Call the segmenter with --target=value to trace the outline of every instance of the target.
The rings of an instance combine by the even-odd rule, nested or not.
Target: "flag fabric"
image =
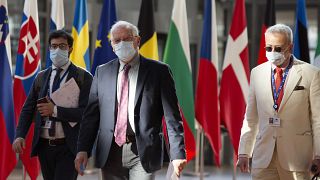
[[[15,168],[17,161],[15,152],[13,152],[12,148],[12,144],[14,139],[15,131],[15,121],[14,112],[13,97],[12,76],[11,53],[10,43],[9,24],[8,17],[7,0],[0,0],[0,81],[0,143],[0,180],[5,180],[10,175],[11,171]]]
[[[154,14],[153,11],[154,11],[153,0],[142,0],[141,6],[140,8],[140,12],[138,24],[138,30],[139,28],[141,38],[140,47],[139,51],[141,55],[147,58],[155,60],[159,60],[158,51],[157,38],[157,34],[155,30]]]
[[[320,28],[318,31],[318,38],[317,47],[315,53],[315,55],[313,63],[314,65],[320,68],[320,35],[319,37],[320,33]]]
[[[190,56],[188,28],[187,21],[187,16],[185,0],[174,0],[174,2],[170,26],[167,40],[164,53],[164,62],[168,64],[171,67],[175,83],[177,96],[179,101],[181,114],[183,119],[183,123],[185,132],[185,140],[187,155],[187,160],[191,160],[195,155],[195,139],[194,104],[193,92],[192,79],[192,73]]]
[[[294,34],[294,38],[293,43],[294,41],[293,53],[295,57],[303,61],[310,63],[309,49],[308,40],[307,20],[306,13],[306,9],[305,0],[297,0],[296,11],[296,20]]]
[[[106,63],[111,60],[116,58],[117,57],[113,51],[112,47],[109,40],[110,37],[109,34],[111,27],[116,21],[115,2],[114,0],[104,0],[103,7],[101,13],[100,20],[98,28],[98,33],[96,41],[96,44],[93,63],[92,65],[91,72],[94,76],[97,66]]]
[[[196,118],[199,123],[202,127],[207,138],[214,152],[216,165],[220,166],[220,151],[221,147],[220,128],[220,122],[218,108],[218,49],[217,34],[216,17],[215,0],[205,0],[205,7],[202,37],[201,51],[199,64],[197,85],[195,106]]]
[[[14,81],[14,105],[15,115],[16,121],[18,121],[22,107],[28,94],[34,80],[41,67],[40,52],[40,39],[38,17],[38,11],[37,0],[25,0],[22,18],[22,22],[20,32],[20,36],[18,45],[18,49],[16,63],[16,67]],[[20,155],[20,159],[21,159],[24,165],[27,172],[32,180],[36,179],[39,173],[40,168],[38,160],[36,157],[31,158],[30,155],[31,153],[34,124],[33,122],[26,137],[26,148],[23,154]]]
[[[76,0],[76,4],[74,18],[72,31],[72,35],[74,39],[73,48],[73,50],[70,56],[71,61],[76,65],[88,70],[90,70],[89,47],[89,25],[87,15],[87,1],[85,0]]]
[[[228,38],[227,43],[224,60],[220,88],[220,95],[219,99],[220,105],[220,113],[221,121],[227,129],[234,149],[234,153],[237,154],[238,152],[238,146],[240,138],[240,134],[247,101],[248,94],[249,90],[249,71],[248,48],[248,43],[247,28],[245,8],[245,0],[236,0],[236,2],[233,14],[232,22]]]
[[[64,9],[63,0],[52,0],[51,3],[51,14],[50,27],[50,31],[56,30],[60,30],[64,28],[65,24],[64,15]],[[52,63],[50,59],[49,52],[48,50],[47,53],[46,64],[46,68],[47,68],[52,65]]]
[[[265,45],[266,47],[265,40],[265,33],[268,27],[272,26],[273,25],[276,23],[275,12],[275,4],[274,0],[266,0],[266,6],[264,23],[262,24],[261,33],[261,37],[259,53],[258,61],[258,65],[263,63],[267,61],[266,54]]]

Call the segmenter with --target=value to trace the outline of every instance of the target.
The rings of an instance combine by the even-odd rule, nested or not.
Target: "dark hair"
[[[69,34],[71,33],[69,33],[64,30],[57,30],[50,32],[49,37],[49,45],[51,44],[51,40],[54,39],[59,38],[63,38],[67,40],[69,46],[72,47],[73,45],[73,41],[74,41],[72,36]]]

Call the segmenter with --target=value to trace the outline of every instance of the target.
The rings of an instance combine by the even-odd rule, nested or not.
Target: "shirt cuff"
[[[320,161],[320,156],[318,155],[317,155],[313,158],[315,159],[319,159]]]
[[[244,157],[242,158],[249,158],[249,155],[245,154],[239,154],[238,157],[240,158]]]
[[[57,106],[55,105],[53,109],[53,112],[52,117],[57,117],[58,116],[57,111]]]

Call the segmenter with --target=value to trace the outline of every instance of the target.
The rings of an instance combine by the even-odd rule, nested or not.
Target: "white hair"
[[[267,34],[271,34],[278,33],[282,34],[286,36],[286,39],[288,44],[292,44],[293,42],[293,34],[291,28],[289,26],[282,24],[278,24],[274,25],[270,27],[266,30],[265,35]]]
[[[120,21],[122,20],[118,21],[114,24],[112,26],[110,30],[110,39],[113,39],[113,32],[117,29],[121,27],[131,31],[131,32],[133,36],[137,36],[139,35],[139,31],[137,27],[134,25],[126,21]]]

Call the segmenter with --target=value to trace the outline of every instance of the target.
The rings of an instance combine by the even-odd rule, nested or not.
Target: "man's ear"
[[[69,57],[72,52],[73,50],[73,47],[70,47],[69,50]]]

